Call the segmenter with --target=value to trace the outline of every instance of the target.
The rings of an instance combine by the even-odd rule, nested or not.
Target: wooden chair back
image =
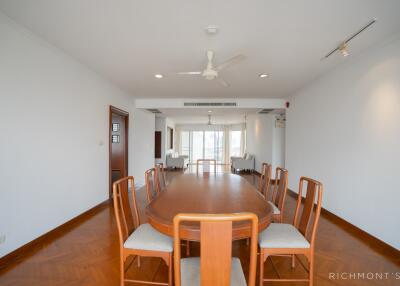
[[[155,182],[155,168],[148,169],[145,173],[146,190],[148,203],[150,203],[158,194]]]
[[[259,179],[259,182],[258,189],[263,196],[267,199],[269,194],[271,182],[271,177],[272,167],[271,165],[266,163],[262,163],[262,166],[261,175]]]
[[[159,193],[165,189],[166,187],[166,176],[163,163],[159,163],[155,165],[155,180],[156,192]]]
[[[134,179],[132,176],[128,176],[121,179],[113,183],[113,195],[114,211],[116,216],[120,245],[122,248],[124,243],[131,233],[140,225],[140,220],[136,200],[136,195],[134,185]],[[129,200],[129,188],[131,189],[132,201],[133,213]]]
[[[297,204],[294,219],[294,225],[307,239],[313,248],[315,237],[316,231],[320,215],[321,209],[323,189],[322,183],[312,179],[304,177],[300,177],[299,190]],[[306,194],[302,211],[300,214],[299,211],[301,205],[302,199],[302,192],[304,187],[304,183],[308,184],[307,185]],[[308,234],[311,225],[311,233],[309,236]],[[315,206],[315,200],[317,197],[317,202]]]
[[[179,214],[174,217],[174,258],[175,286],[181,286],[181,269],[180,265],[181,259],[180,226],[182,222],[200,222],[200,286],[212,286],[216,285],[223,286],[230,286],[232,251],[232,226],[233,222],[242,221],[251,221],[252,229],[251,234],[250,257],[250,261],[248,285],[254,286],[255,284],[257,253],[258,223],[258,217],[252,213],[237,213],[233,214]]]
[[[272,202],[277,206],[281,213],[283,213],[285,198],[286,198],[288,179],[288,171],[285,169],[278,167],[276,169],[275,177],[275,181],[273,193],[273,197]]]
[[[204,163],[208,163],[210,164],[210,168],[212,167],[211,165],[214,165],[214,174],[216,174],[216,170],[217,166],[216,161],[215,159],[198,159],[196,162],[196,173],[198,176],[199,172],[199,168],[202,164],[203,168],[203,173],[211,173],[209,172],[204,172]],[[214,164],[211,164],[212,163]]]

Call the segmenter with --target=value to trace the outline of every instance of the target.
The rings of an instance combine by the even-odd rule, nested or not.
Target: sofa
[[[187,155],[179,155],[176,153],[168,153],[166,157],[166,167],[169,168],[179,168],[181,169],[186,168],[189,162],[189,159]]]
[[[254,170],[255,162],[255,156],[251,154],[247,153],[246,153],[242,156],[244,157],[235,157],[233,156],[229,159],[231,159],[231,169],[234,174],[237,170],[247,170],[252,171]]]

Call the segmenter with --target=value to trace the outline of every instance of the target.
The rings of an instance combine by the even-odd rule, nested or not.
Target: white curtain
[[[180,156],[181,154],[181,131],[180,127],[175,127],[175,143],[174,148],[175,152],[177,152]]]
[[[223,136],[224,140],[224,162],[225,164],[229,164],[230,162],[230,130],[231,130],[230,126],[226,125],[225,125],[223,130],[224,134]]]
[[[246,139],[245,135],[246,136],[245,132],[246,132],[245,128],[245,124],[241,124],[241,134],[240,149],[240,153],[242,157],[245,152],[245,143]]]

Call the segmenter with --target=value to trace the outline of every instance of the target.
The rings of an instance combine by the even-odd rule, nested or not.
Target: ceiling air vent
[[[263,109],[258,112],[260,114],[267,114],[273,111],[275,109]]]
[[[232,107],[237,106],[237,103],[235,102],[185,102],[184,105],[186,107],[212,107],[227,106]]]
[[[147,109],[147,111],[148,111],[155,114],[161,114],[162,112],[160,110],[156,109]]]

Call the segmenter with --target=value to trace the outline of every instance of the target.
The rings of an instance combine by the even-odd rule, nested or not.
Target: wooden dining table
[[[146,208],[146,214],[149,222],[154,228],[163,233],[172,237],[173,235],[173,219],[177,213],[200,213],[215,214],[249,212],[254,213],[258,216],[259,221],[258,230],[260,232],[269,226],[272,216],[272,209],[258,190],[244,178],[238,175],[225,173],[206,173],[204,174],[183,174],[174,178],[170,183]],[[181,224],[180,229],[181,239],[196,241],[200,241],[200,224],[191,222]],[[250,222],[233,223],[232,238],[236,240],[250,237],[251,231],[251,226]]]

